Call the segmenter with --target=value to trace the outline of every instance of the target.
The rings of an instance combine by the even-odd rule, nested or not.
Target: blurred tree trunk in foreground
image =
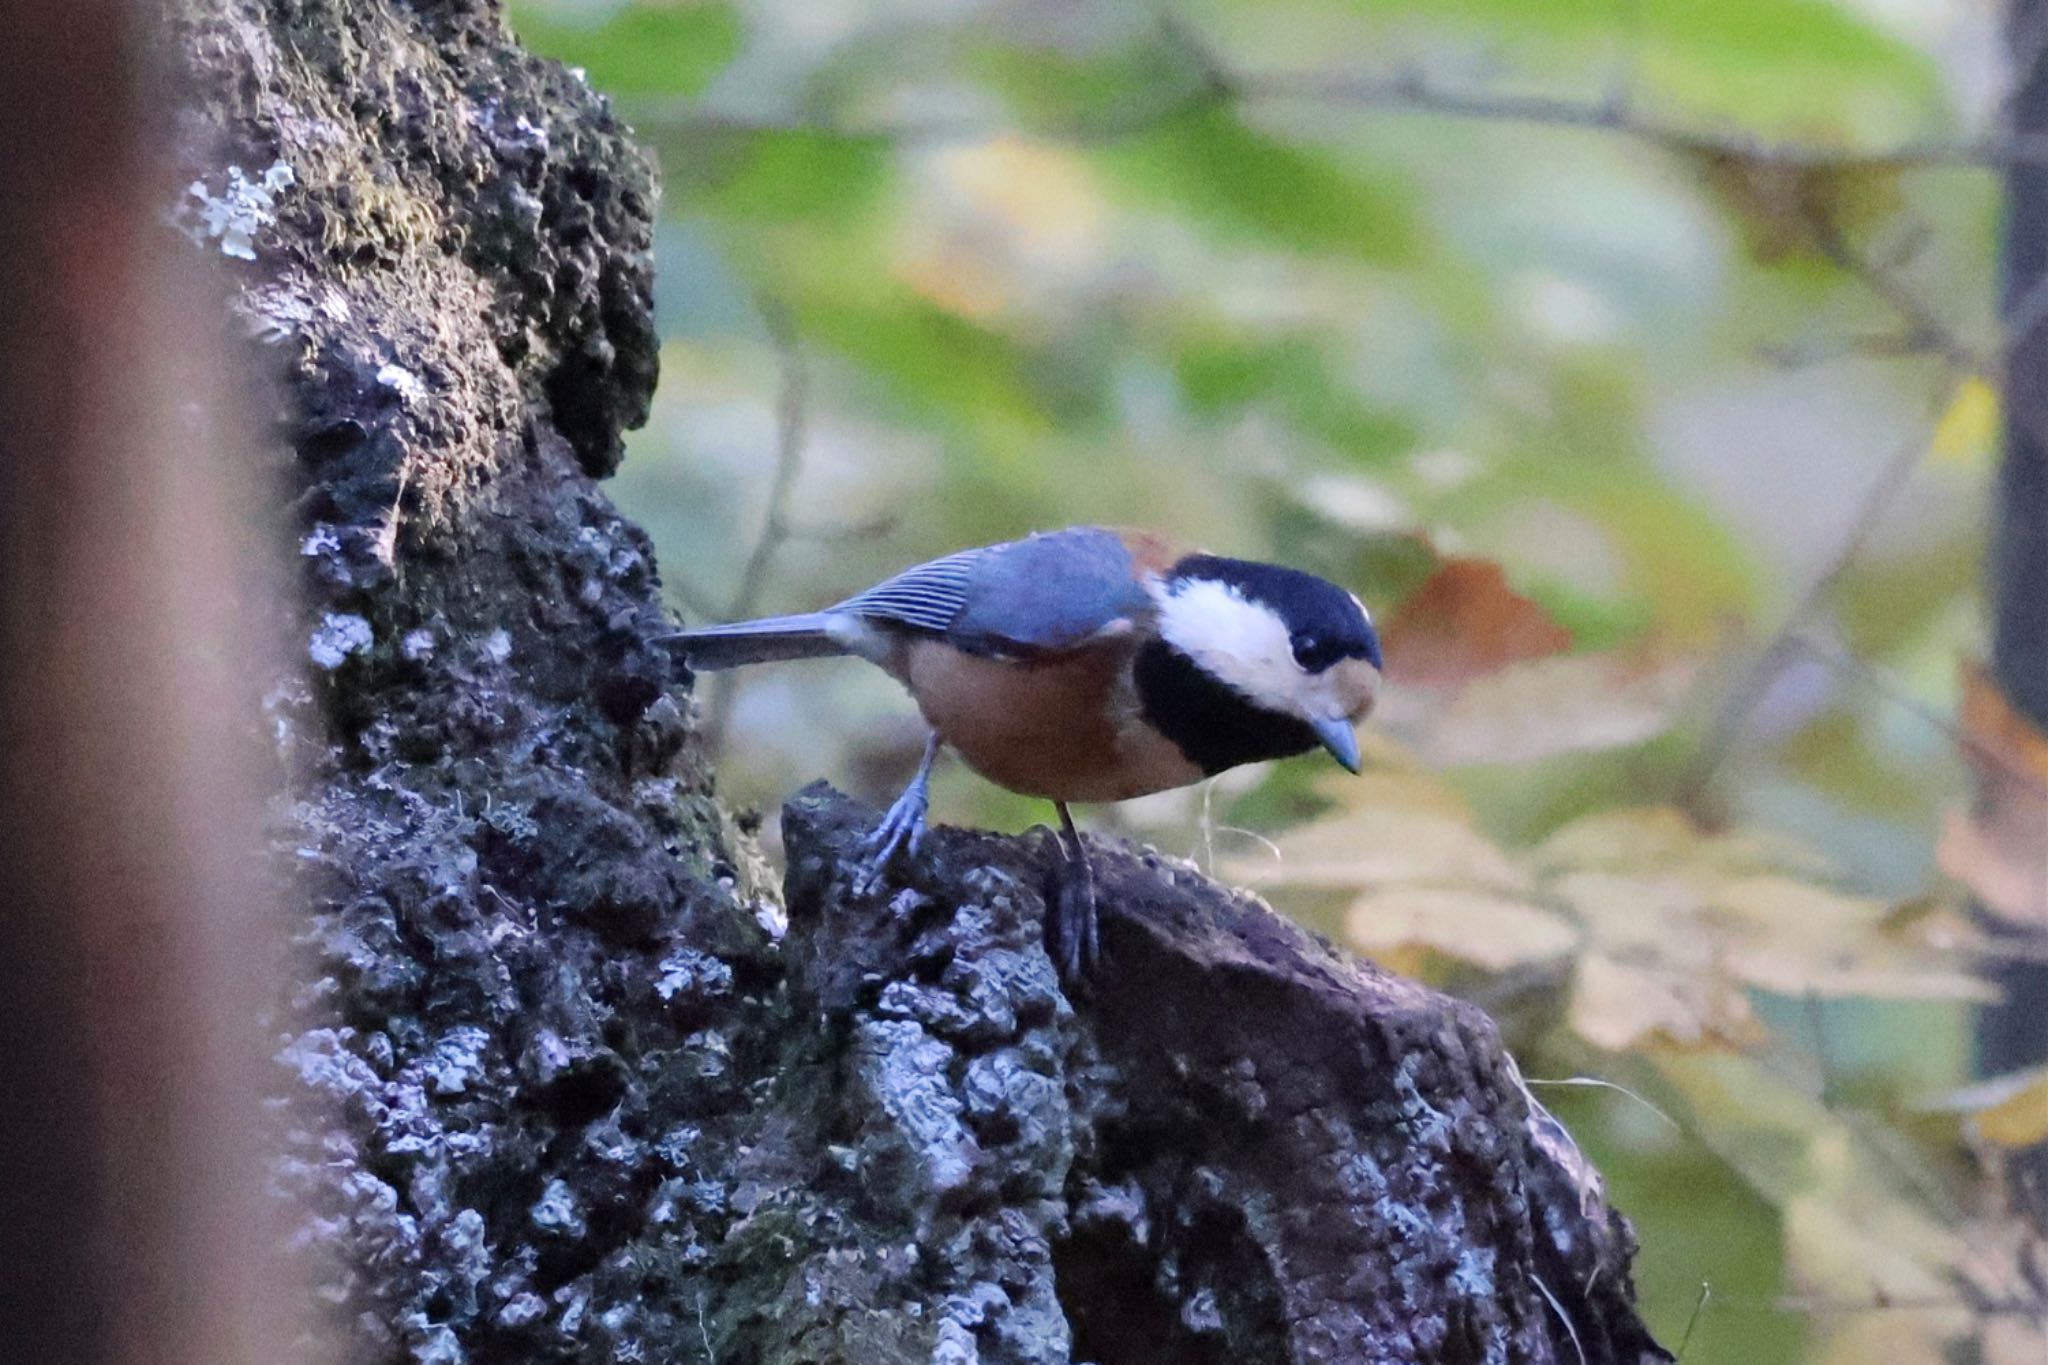
[[[0,467],[0,1358],[11,1362],[254,1365],[284,1356],[304,1293],[278,1273],[265,1226],[263,1093],[276,1085],[258,1020],[279,994],[282,945],[258,857],[264,792],[274,779],[254,738],[262,681],[276,672],[257,643],[276,584],[262,581],[271,541],[248,514],[258,482],[224,369],[219,281],[160,221],[171,191],[159,174],[157,125],[145,112],[163,100],[140,15],[124,0],[23,0],[6,10],[0,98],[7,134],[0,141],[0,408],[7,416]]]
[[[1141,1361],[1632,1362],[1663,1358],[1632,1310],[1630,1234],[1558,1130],[1532,1110],[1490,1023],[1476,1011],[1338,956],[1254,903],[1161,858],[1103,849],[1108,970],[1070,1001],[1037,943],[1047,848],[942,831],[909,887],[885,903],[851,897],[840,874],[870,813],[820,789],[790,807],[788,915],[714,795],[684,684],[654,638],[666,628],[649,543],[598,493],[655,382],[649,258],[655,191],[648,163],[582,78],[519,51],[484,0],[178,0],[173,29],[191,83],[182,136],[194,240],[238,260],[237,319],[270,347],[287,389],[305,679],[273,692],[270,715],[293,777],[274,843],[296,880],[305,968],[280,1055],[293,1090],[283,1170],[345,1358],[363,1361]]]
[[[2004,312],[2010,328],[2007,351],[2005,448],[1996,491],[1988,588],[1992,614],[1991,679],[1998,693],[2034,735],[2048,735],[2048,435],[2048,327],[2041,319],[2048,306],[2048,167],[2019,160],[2007,172],[2009,199],[2005,246]],[[2031,917],[2017,920],[1985,906],[1979,917],[2019,949],[1992,973],[2005,998],[1981,1012],[1977,1047],[1979,1071],[1992,1076],[2048,1062],[2048,926]],[[2048,135],[2048,0],[2013,0],[2007,34],[2014,64],[2013,133],[2021,140]],[[2022,874],[2039,902],[2048,871],[2048,807],[2037,785],[2018,789],[1994,775],[1980,789],[1980,800],[2006,808],[1979,813],[1987,823],[2021,827],[2022,855],[2034,861]],[[2048,1145],[2039,1145],[2015,1158],[2010,1168],[2015,1199],[2038,1228],[2048,1229]]]

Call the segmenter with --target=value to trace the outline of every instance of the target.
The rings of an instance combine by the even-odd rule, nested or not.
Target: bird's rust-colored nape
[[[1152,532],[1139,528],[1118,527],[1111,528],[1130,553],[1135,567],[1140,574],[1165,576],[1187,552],[1186,548]]]

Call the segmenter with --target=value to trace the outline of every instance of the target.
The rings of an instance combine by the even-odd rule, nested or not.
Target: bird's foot
[[[1072,985],[1093,969],[1100,958],[1098,902],[1092,868],[1076,833],[1072,850],[1061,861],[1047,905],[1046,948],[1062,980]]]
[[[922,781],[915,781],[896,800],[863,845],[866,855],[856,872],[851,886],[855,895],[868,896],[880,890],[885,883],[889,869],[900,853],[915,856],[925,835],[929,792]]]

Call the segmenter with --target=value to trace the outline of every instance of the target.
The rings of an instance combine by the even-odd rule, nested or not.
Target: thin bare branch
[[[1646,113],[1636,104],[1636,39],[1626,24],[1616,78],[1600,99],[1587,99],[1492,89],[1451,89],[1411,70],[1374,74],[1348,70],[1246,71],[1227,64],[1185,21],[1168,13],[1160,19],[1161,39],[1190,71],[1185,83],[1163,85],[1121,109],[1027,128],[996,117],[946,117],[846,123],[826,118],[737,116],[692,103],[638,102],[627,109],[638,124],[706,132],[801,132],[828,137],[916,144],[978,141],[1016,132],[1079,143],[1112,142],[1146,132],[1194,110],[1226,104],[1311,104],[1364,111],[1586,131],[1631,137],[1677,153],[1797,169],[1855,172],[1950,167],[1996,170],[2015,165],[2048,165],[2048,137],[1997,133],[1965,138],[1933,138],[1869,148],[1770,138],[1740,129],[1697,126]]]
[[[1963,336],[1885,264],[1879,262],[1850,241],[1834,219],[1823,213],[1808,214],[1807,223],[1815,247],[1836,267],[1859,281],[1901,318],[1909,340],[1944,357],[1956,369],[1966,373],[1997,374],[2003,367]]]
[[[778,354],[783,379],[777,407],[777,451],[762,528],[741,572],[728,613],[733,618],[743,617],[755,610],[774,559],[793,535],[787,507],[801,466],[806,435],[809,380],[791,319],[781,305],[770,303],[762,311]]]
[[[1727,757],[1756,703],[1799,646],[1796,642],[1840,579],[1854,563],[1885,514],[1904,489],[1929,446],[1931,436],[1917,429],[1887,460],[1871,484],[1835,551],[1815,574],[1778,627],[1760,649],[1723,700],[1699,749],[1679,779],[1677,800],[1688,809],[1696,808],[1714,774]]]
[[[1703,1279],[1699,1295],[1689,1316],[1674,1357],[1674,1365],[1681,1365],[1685,1358],[1696,1328],[1711,1297],[1711,1284]]]

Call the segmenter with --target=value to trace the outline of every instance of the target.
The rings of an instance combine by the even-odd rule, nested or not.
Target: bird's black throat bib
[[[1158,638],[1143,644],[1134,662],[1134,677],[1143,718],[1172,742],[1188,759],[1210,776],[1242,764],[1297,755],[1315,749],[1321,742],[1312,728],[1296,718],[1262,708],[1200,667],[1192,658]]]

